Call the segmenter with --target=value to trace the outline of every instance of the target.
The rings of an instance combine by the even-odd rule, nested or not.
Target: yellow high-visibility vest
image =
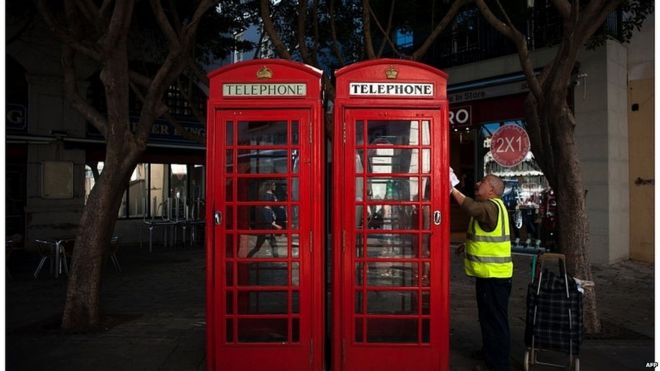
[[[511,257],[511,251],[510,230],[508,213],[502,200],[498,198],[489,200],[497,205],[499,211],[498,214],[497,225],[493,231],[487,232],[482,229],[477,221],[471,218],[468,227],[464,264],[466,275],[482,278],[508,278],[512,277],[513,269],[513,265]]]

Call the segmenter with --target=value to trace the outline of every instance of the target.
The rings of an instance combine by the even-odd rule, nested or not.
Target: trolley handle
[[[564,254],[554,253],[544,253],[539,256],[538,260],[540,265],[537,289],[537,296],[540,292],[541,285],[543,273],[543,267],[546,260],[557,259],[560,276],[562,273],[564,277],[566,296],[568,299],[570,296],[569,292],[568,277],[566,267],[566,259]]]

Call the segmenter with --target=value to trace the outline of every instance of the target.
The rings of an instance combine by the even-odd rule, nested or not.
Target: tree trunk
[[[557,172],[557,186],[555,193],[557,200],[559,245],[561,252],[566,255],[568,274],[582,280],[592,281],[589,239],[589,229],[586,205],[586,195],[582,180],[576,145],[573,138],[574,119],[567,115],[562,115],[560,128],[557,132],[555,156]],[[596,333],[600,331],[600,322],[597,311],[595,290],[587,287],[583,300],[584,326],[587,333]]]
[[[100,287],[103,258],[108,249],[125,187],[135,166],[137,155],[124,154],[118,155],[108,146],[105,165],[103,170],[91,192],[82,214],[78,234],[76,238],[72,256],[64,311],[62,321],[62,330],[69,332],[94,330],[99,327],[101,318],[100,311]]]

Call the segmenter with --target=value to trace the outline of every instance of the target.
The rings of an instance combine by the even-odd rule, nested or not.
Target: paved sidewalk
[[[155,249],[152,254],[133,246],[123,246],[118,253],[124,272],[116,273],[109,264],[104,274],[102,298],[104,311],[109,315],[108,330],[93,334],[61,335],[55,328],[63,306],[66,279],[48,277],[46,269],[37,281],[30,276],[36,263],[35,257],[21,256],[9,263],[13,279],[6,279],[6,370],[93,370],[97,371],[114,370],[205,370],[205,302],[204,252],[201,248]],[[646,362],[653,362],[653,267],[625,261],[613,266],[594,268],[605,333],[598,338],[584,340],[581,357],[581,370],[644,370]],[[453,257],[451,288],[451,370],[470,370],[475,362],[469,355],[480,346],[480,336],[472,281],[464,276],[460,259]],[[514,370],[522,370],[525,297],[529,274],[529,258],[515,257],[516,268],[511,302],[512,354]],[[535,366],[533,370],[552,370],[552,368]]]

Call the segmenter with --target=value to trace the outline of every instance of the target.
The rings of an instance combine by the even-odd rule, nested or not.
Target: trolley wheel
[[[531,355],[531,354],[529,350],[526,350],[524,354],[523,364],[524,368],[525,371],[529,371],[531,362],[530,363]]]

